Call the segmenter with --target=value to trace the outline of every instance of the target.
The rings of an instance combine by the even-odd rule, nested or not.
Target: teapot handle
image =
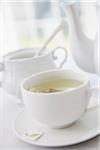
[[[52,57],[54,61],[58,59],[58,58],[59,57],[55,56],[55,53],[58,49],[62,49],[64,51],[65,55],[62,62],[60,64],[59,69],[61,69],[65,63],[67,59],[68,55],[67,50],[63,47],[58,47],[52,51]]]
[[[2,63],[0,63],[0,72],[3,72],[4,68],[4,64]],[[0,89],[2,86],[2,81],[0,81]]]

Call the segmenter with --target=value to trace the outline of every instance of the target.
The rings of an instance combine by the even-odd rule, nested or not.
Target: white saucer
[[[15,133],[17,137],[26,142],[32,144],[36,146],[51,147],[59,147],[72,145],[80,143],[90,139],[100,134],[100,122],[98,118],[98,114],[100,113],[100,109],[98,106],[97,108],[91,109],[87,112],[85,114],[81,119],[71,126],[67,128],[61,129],[50,129],[40,125],[33,121],[30,117],[25,110],[25,109],[17,115],[16,119],[14,120],[13,125],[14,133]],[[43,134],[39,139],[35,141],[30,139],[27,139],[23,134],[28,131],[32,131],[30,130],[34,131],[38,131],[45,134]]]

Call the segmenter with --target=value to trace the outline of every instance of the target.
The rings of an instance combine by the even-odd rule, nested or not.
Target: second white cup
[[[11,52],[4,56],[3,61],[4,62],[0,63],[0,71],[3,72],[3,76],[2,87],[8,92],[18,97],[18,98],[22,98],[21,97],[20,85],[24,78],[33,74],[43,71],[52,69],[56,69],[57,67],[55,63],[55,60],[59,59],[57,57],[56,59],[55,52],[59,49],[60,49],[65,52],[64,58],[63,59],[60,65],[60,69],[66,61],[67,59],[67,50],[62,47],[58,47],[55,49],[50,51],[45,54],[43,54],[40,56],[35,57],[36,52],[40,51],[39,50],[39,48],[28,48],[22,49],[12,52]],[[1,85],[1,81],[0,83]]]

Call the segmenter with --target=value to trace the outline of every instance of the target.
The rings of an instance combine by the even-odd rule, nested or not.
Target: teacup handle
[[[59,67],[60,68],[62,68],[66,61],[68,56],[67,51],[64,47],[58,47],[52,51],[52,57],[54,61],[58,59],[57,55],[56,57],[55,55],[55,51],[59,50],[57,49],[62,49],[65,53],[65,54],[64,58]]]
[[[93,98],[93,93],[94,93],[99,90],[100,92],[100,86],[96,86],[92,88],[91,88],[88,93],[89,96],[89,100],[92,96]],[[100,104],[97,104],[97,105],[86,109],[86,111],[91,110],[89,109],[94,109],[100,107]]]
[[[2,63],[0,63],[0,72],[3,72],[4,68],[4,64]],[[2,81],[0,81],[0,89],[2,86]]]

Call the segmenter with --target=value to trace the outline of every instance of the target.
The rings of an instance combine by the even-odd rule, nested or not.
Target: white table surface
[[[15,103],[17,99],[13,96],[7,93],[2,89],[0,91],[0,124],[0,150],[59,150],[57,149],[59,148],[49,148],[35,147],[32,145],[26,143],[17,138],[13,132],[12,127],[12,121],[20,110],[24,107]],[[100,138],[99,136],[94,138],[93,139],[80,144],[68,147],[60,148],[59,149],[60,150],[93,150],[99,150],[100,148]],[[65,68],[74,68],[76,70],[80,70],[71,62],[73,61],[68,60],[65,66]],[[96,84],[98,81],[97,77],[94,75],[87,74],[90,78],[92,84]]]

